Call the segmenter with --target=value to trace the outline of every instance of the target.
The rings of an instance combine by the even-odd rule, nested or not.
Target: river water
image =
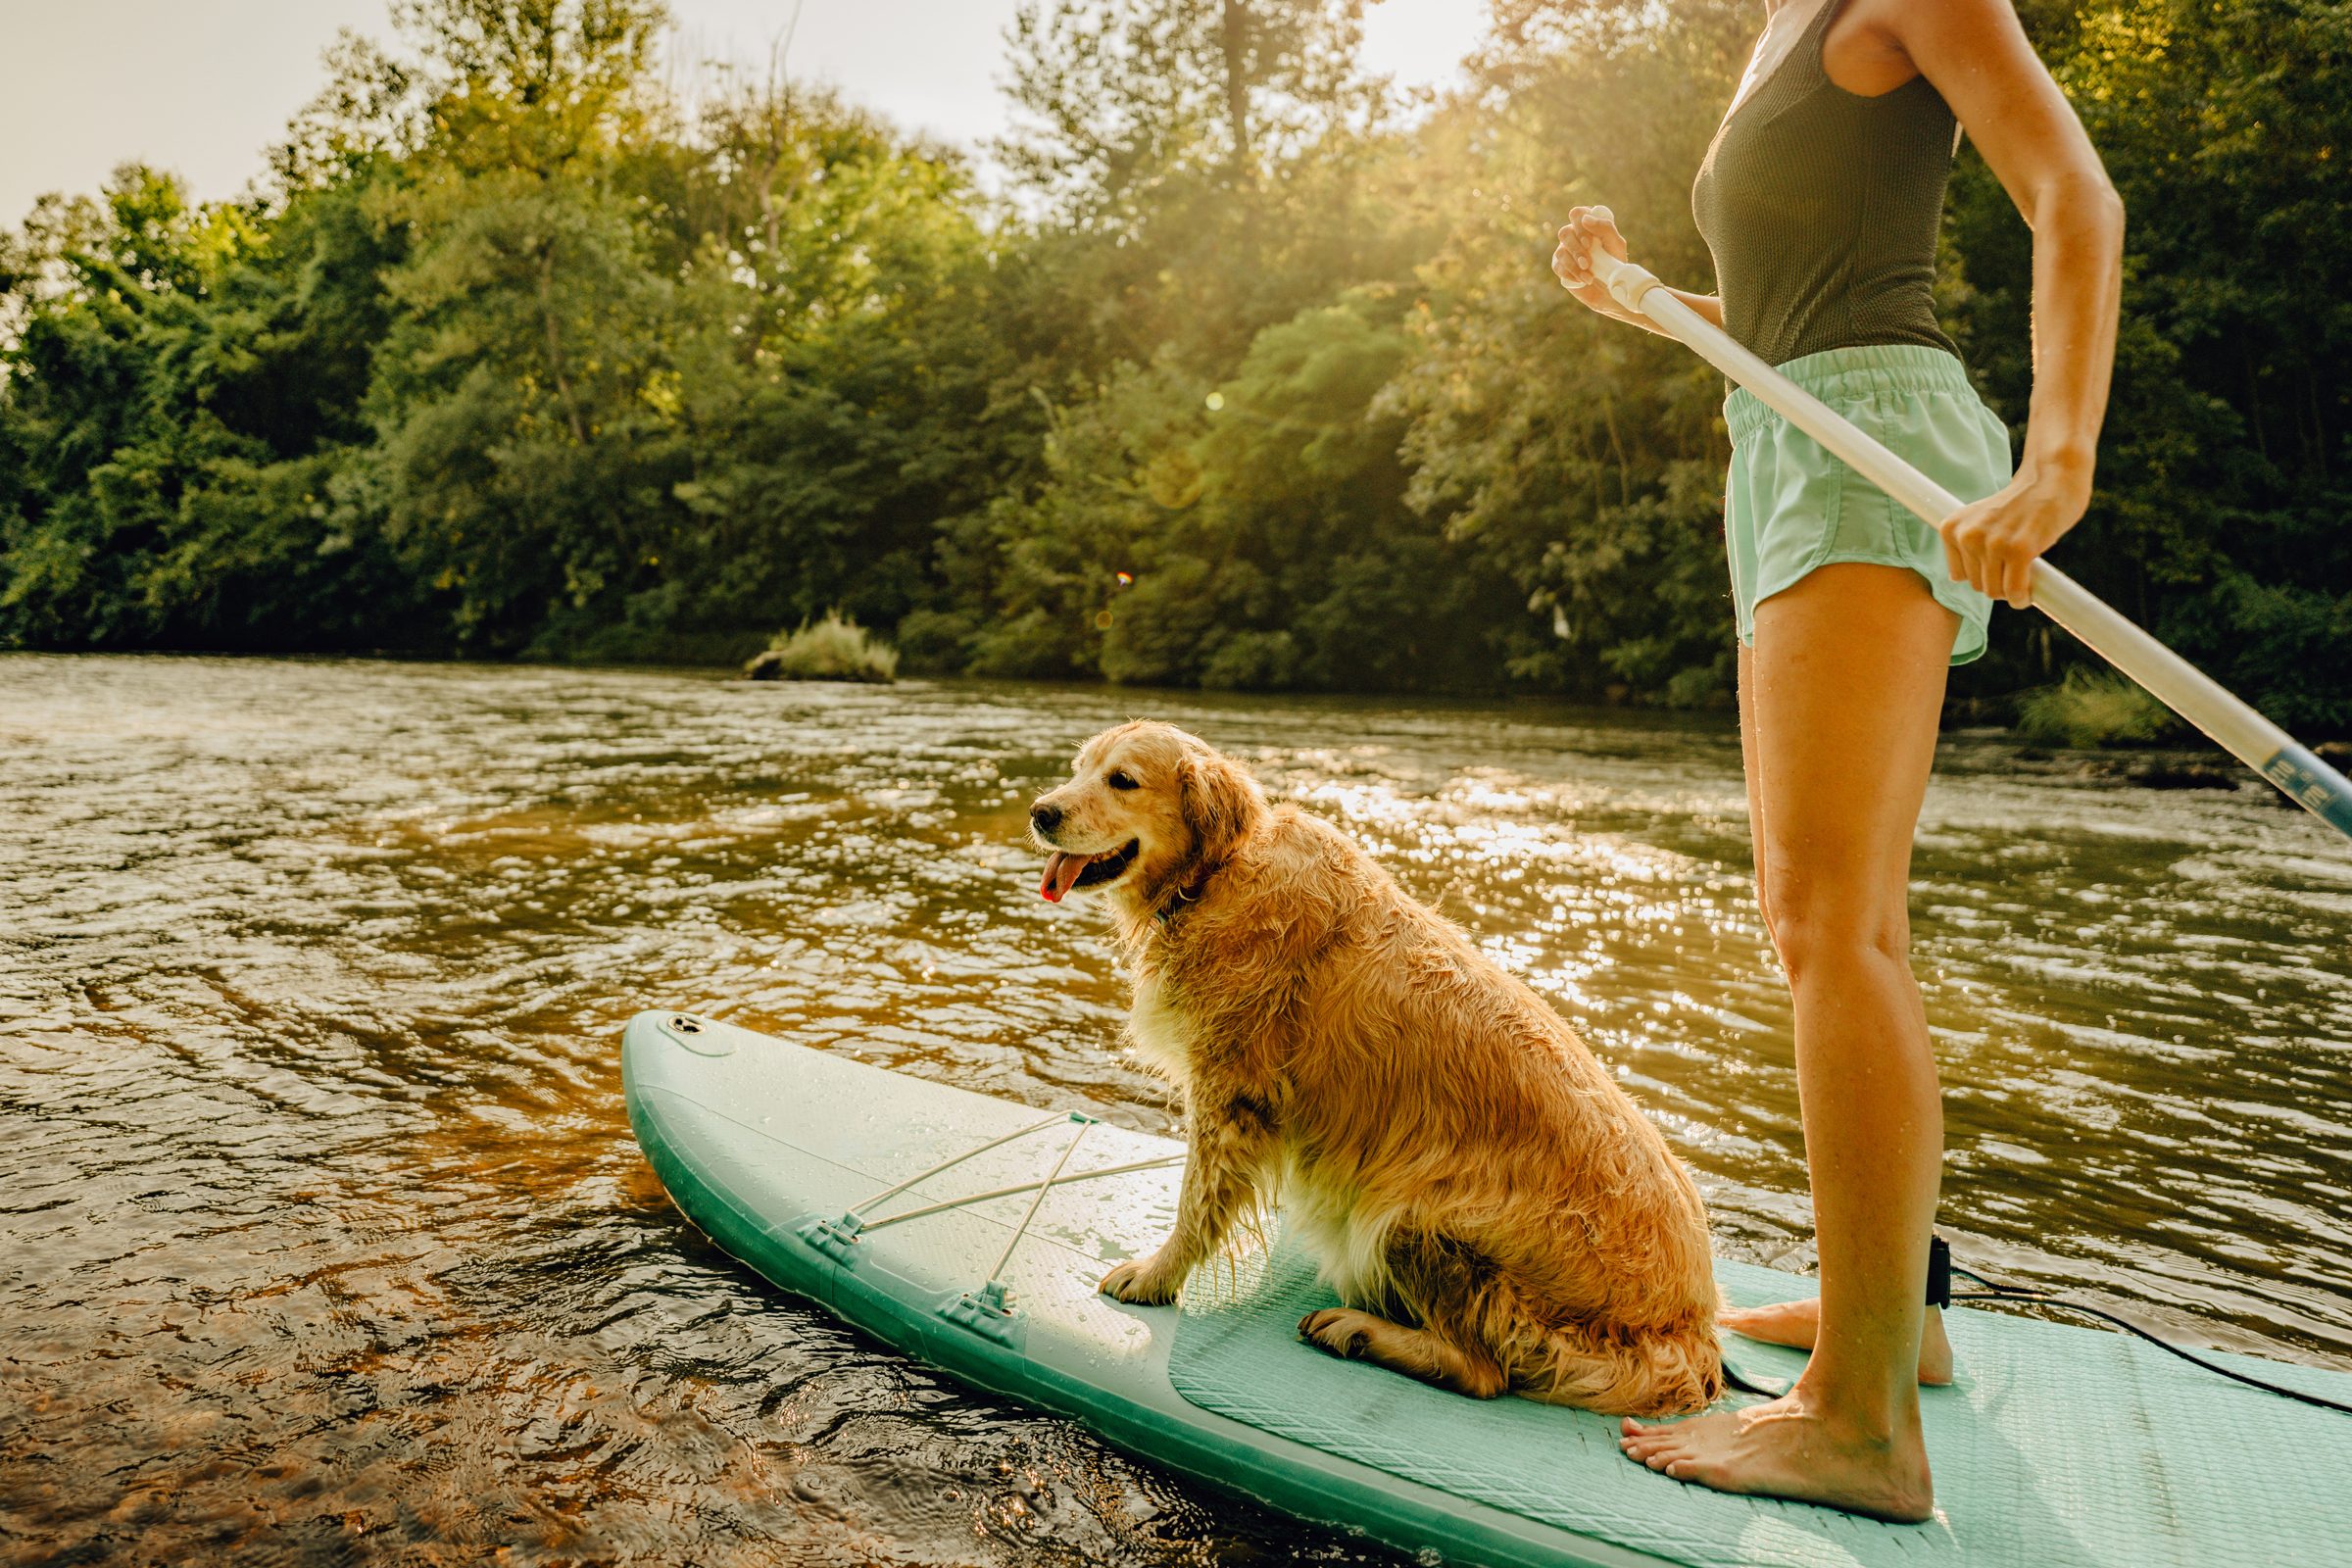
[[[1180,1484],[1065,1424],[964,1391],[760,1285],[678,1220],[633,1148],[619,1096],[617,1032],[639,1005],[679,1005],[979,1090],[1167,1130],[1164,1099],[1114,1048],[1122,992],[1094,914],[1040,902],[1021,812],[1088,732],[1136,713],[1173,718],[1250,761],[1270,790],[1339,821],[1568,1012],[1695,1167],[1730,1254],[1801,1271],[1810,1256],[1787,1007],[1751,901],[1736,740],[1727,724],[1513,706],[1194,696],[1040,686],[910,683],[888,689],[748,685],[704,674],[319,662],[0,657],[0,1553],[17,1562],[900,1564],[1380,1562],[1383,1554]],[[2081,760],[1967,737],[1947,744],[1923,821],[1916,873],[1917,956],[1950,1098],[1943,1227],[1964,1259],[2022,1281],[2064,1284],[2193,1341],[2341,1368],[2352,1353],[2352,852],[2256,788],[2164,795],[2084,776]]]

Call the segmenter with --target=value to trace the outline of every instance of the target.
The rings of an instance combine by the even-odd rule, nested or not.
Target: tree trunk
[[[550,371],[576,441],[583,446],[588,445],[588,436],[564,372],[559,325],[553,302],[553,251],[551,246],[541,251],[538,293],[541,307]]]

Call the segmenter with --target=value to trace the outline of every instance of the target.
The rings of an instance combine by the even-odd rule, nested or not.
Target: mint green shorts
[[[1960,616],[1950,662],[1965,663],[1984,654],[1992,600],[1951,576],[1937,530],[1900,506],[1744,389],[1737,389],[1723,409],[1735,448],[1727,481],[1726,533],[1739,638],[1752,644],[1755,606],[1829,563],[1861,563],[1912,568],[1936,600]],[[1958,359],[1939,349],[1917,345],[1846,347],[1804,356],[1778,367],[1788,377],[1964,501],[1979,500],[2002,488],[2012,474],[2008,430],[1976,394]]]

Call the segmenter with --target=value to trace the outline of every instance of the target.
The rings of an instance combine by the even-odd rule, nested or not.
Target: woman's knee
[[[1910,935],[1906,896],[1901,892],[1863,886],[1842,886],[1829,880],[1793,875],[1769,876],[1759,896],[1772,943],[1792,984],[1804,974],[1828,967],[1865,963],[1907,964]]]

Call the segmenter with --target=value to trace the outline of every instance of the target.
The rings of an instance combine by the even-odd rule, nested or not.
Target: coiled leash
[[[1950,1247],[1940,1235],[1932,1235],[1925,1304],[1937,1309],[1948,1308],[1955,1300],[2030,1303],[2077,1313],[2112,1325],[2196,1366],[2251,1388],[2323,1408],[2352,1414],[2352,1405],[2283,1385],[2272,1383],[2203,1357],[2109,1311],[2039,1290],[2001,1284],[1952,1261]],[[1728,1360],[1723,1364],[1727,1384],[1740,1392],[1775,1398],[1788,1395],[1791,1384],[1769,1385],[1741,1375]],[[1951,1285],[1955,1274],[1984,1287],[1979,1291],[1955,1292]]]

